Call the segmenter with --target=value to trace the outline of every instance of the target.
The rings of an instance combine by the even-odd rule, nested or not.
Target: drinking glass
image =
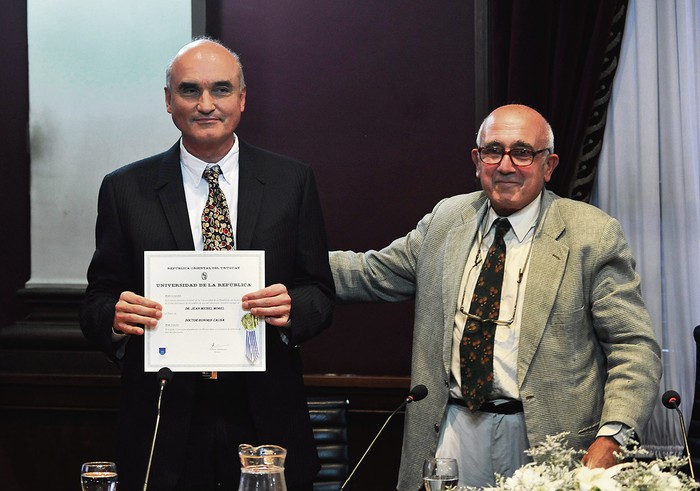
[[[81,469],[81,483],[82,491],[116,491],[118,478],[115,463],[111,462],[102,461],[100,462],[87,462],[82,464]]]
[[[440,491],[457,489],[459,477],[457,461],[452,458],[435,458],[424,461],[423,472],[424,487],[426,491]]]

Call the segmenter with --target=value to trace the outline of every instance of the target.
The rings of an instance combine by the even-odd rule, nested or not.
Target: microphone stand
[[[353,469],[351,473],[341,486],[340,491],[343,491],[346,487],[370,450],[389,422],[396,413],[405,407],[408,403],[421,400],[427,396],[428,390],[422,385],[414,387],[414,388],[406,399],[391,413],[382,426]]]
[[[679,407],[681,400],[680,394],[673,390],[669,390],[664,393],[662,397],[662,402],[665,407],[669,409],[675,409],[678,415],[679,421],[681,426],[682,436],[688,461],[691,478],[695,480],[694,470],[687,437],[683,414]]]
[[[689,447],[688,440],[686,436],[686,429],[683,415],[678,405],[674,403],[673,405],[678,415],[681,427],[686,454],[688,458],[688,463],[691,476],[692,479],[695,480],[694,470],[690,452]]]
[[[161,413],[161,403],[163,391],[165,386],[172,377],[172,373],[169,368],[165,367],[158,372],[158,376],[160,380],[160,387],[157,408],[157,414],[155,426],[151,448],[143,487],[143,491],[147,491],[148,482],[151,466],[158,430]]]
[[[354,474],[359,467],[362,462],[386,426],[395,414],[406,405],[408,401],[404,401],[398,408],[393,411],[384,423],[364,453],[361,457],[351,473],[341,487],[341,491],[344,490],[349,481],[351,480]]]

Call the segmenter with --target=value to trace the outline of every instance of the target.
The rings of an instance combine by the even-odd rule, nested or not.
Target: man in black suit
[[[242,297],[242,307],[266,321],[266,372],[219,373],[215,380],[200,373],[176,373],[163,396],[159,434],[149,478],[149,490],[237,489],[240,472],[238,443],[277,444],[288,449],[285,471],[288,490],[310,490],[319,466],[305,398],[298,345],[330,325],[334,293],[320,204],[312,171],[300,162],[245,144],[234,133],[245,107],[246,88],[239,56],[211,39],[198,39],[183,47],[167,67],[165,92],[166,106],[183,138],[164,153],[127,165],[104,177],[99,195],[95,253],[88,271],[88,286],[80,320],[83,333],[123,367],[117,461],[121,490],[141,489],[144,480],[156,415],[158,384],[155,373],[144,373],[143,329],[155,329],[162,314],[162,305],[144,297],[144,251],[203,250],[201,219],[209,188],[201,173],[215,163],[222,171],[219,181],[230,212],[236,250],[265,250],[266,287]]]

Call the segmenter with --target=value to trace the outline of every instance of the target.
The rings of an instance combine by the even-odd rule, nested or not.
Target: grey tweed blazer
[[[544,191],[539,223],[536,230],[523,305],[517,374],[530,445],[544,440],[546,436],[568,430],[571,445],[585,449],[593,440],[600,425],[617,421],[640,431],[649,419],[658,390],[661,373],[660,351],[640,290],[634,259],[618,222],[595,207]],[[414,491],[421,487],[422,460],[435,455],[438,433],[448,399],[452,334],[461,277],[481,219],[488,206],[483,191],[444,199],[407,234],[382,250],[359,253],[348,251],[331,252],[330,257],[338,300],[349,302],[398,301],[415,298],[411,384],[425,384],[430,393],[425,400],[407,407],[398,490]]]

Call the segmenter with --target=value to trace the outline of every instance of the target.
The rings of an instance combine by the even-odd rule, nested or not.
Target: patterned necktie
[[[501,218],[495,221],[495,238],[488,251],[475,287],[469,312],[480,319],[467,319],[460,349],[461,389],[467,407],[472,411],[479,409],[491,391],[493,376],[493,354],[496,325],[494,321],[498,319],[506,253],[506,246],[503,238],[511,226],[507,219]]]
[[[219,178],[221,170],[219,165],[214,165],[204,170],[202,177],[207,180],[209,188],[207,201],[203,210],[201,218],[203,242],[204,242],[203,250],[208,251],[233,250],[234,246],[234,240],[233,236],[229,210],[225,196],[219,185]],[[217,379],[219,374],[215,371],[203,372],[204,377],[211,379]]]
[[[219,177],[221,170],[217,164],[206,169],[203,173],[203,178],[208,181],[209,187],[208,198],[201,217],[204,246],[204,250],[230,250],[234,248],[234,239],[231,224],[229,210],[225,197],[219,185]]]

